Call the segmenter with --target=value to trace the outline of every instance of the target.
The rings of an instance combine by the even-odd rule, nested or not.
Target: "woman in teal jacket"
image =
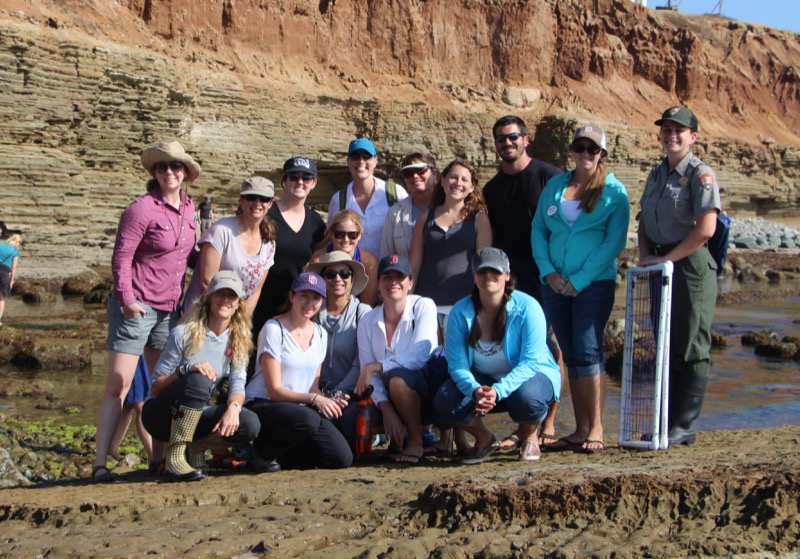
[[[561,380],[559,368],[547,346],[547,327],[543,311],[534,298],[514,290],[508,258],[502,250],[489,247],[478,251],[471,260],[475,284],[472,295],[458,301],[450,312],[446,329],[445,352],[451,378],[436,392],[435,407],[440,425],[460,426],[475,437],[475,448],[461,463],[474,464],[484,461],[498,446],[497,440],[480,418],[495,408],[507,410],[512,419],[520,424],[520,460],[537,460],[540,455],[537,431],[551,404],[560,392]]]
[[[562,349],[567,369],[576,425],[575,432],[548,446],[550,450],[580,449],[586,452],[604,451],[602,418],[606,381],[602,352],[602,336],[613,306],[616,274],[616,258],[626,244],[630,207],[626,188],[611,174],[606,175],[605,160],[607,153],[605,132],[597,126],[587,125],[576,129],[570,148],[576,170],[553,177],[547,184],[540,199],[532,226],[532,252],[541,273],[543,307]]]

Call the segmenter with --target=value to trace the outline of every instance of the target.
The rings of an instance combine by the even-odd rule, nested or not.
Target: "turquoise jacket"
[[[560,370],[547,346],[547,326],[542,308],[537,301],[527,294],[514,290],[506,306],[507,317],[505,334],[503,340],[503,350],[506,358],[513,368],[510,372],[496,382],[493,387],[497,393],[498,400],[502,400],[518,389],[523,383],[537,374],[544,374],[551,382],[557,400],[561,389],[561,379]],[[476,315],[471,297],[467,296],[456,303],[449,314],[446,330],[445,353],[450,375],[461,392],[466,396],[472,396],[475,390],[480,387],[471,370],[474,359],[474,347],[468,345],[467,341]]]
[[[533,221],[531,239],[533,256],[540,271],[540,281],[546,283],[545,277],[551,273],[557,272],[570,281],[578,293],[596,280],[615,280],[617,271],[616,258],[626,245],[630,213],[630,205],[625,186],[612,174],[608,174],[600,200],[591,214],[583,211],[570,229],[561,211],[561,199],[573,172],[567,172],[549,179],[540,198]]]

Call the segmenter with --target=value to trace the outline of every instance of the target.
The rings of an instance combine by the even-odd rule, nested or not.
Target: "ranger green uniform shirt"
[[[695,226],[697,216],[711,209],[721,210],[719,189],[715,173],[699,159],[689,152],[671,172],[666,158],[649,173],[644,191],[640,201],[642,211],[640,219],[651,242],[662,245],[672,245],[680,243]]]

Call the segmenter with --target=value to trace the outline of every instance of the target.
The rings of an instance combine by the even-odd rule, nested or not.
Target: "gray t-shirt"
[[[264,376],[260,360],[262,354],[267,353],[281,364],[281,387],[300,393],[309,393],[317,373],[325,357],[327,346],[327,334],[318,324],[314,323],[314,330],[309,347],[304,351],[294,339],[276,319],[270,319],[265,324],[258,337],[257,352],[257,357],[254,376],[247,385],[246,392],[246,400],[250,401],[257,398],[264,399],[270,399],[264,380]]]
[[[257,255],[251,255],[247,253],[238,238],[239,231],[235,216],[231,216],[219,220],[202,235],[198,244],[210,243],[213,248],[221,255],[220,270],[229,270],[235,272],[242,280],[245,298],[249,296],[255,291],[263,277],[274,263],[275,247],[275,242],[263,243]],[[195,274],[192,278],[185,298],[184,307],[185,312],[201,294],[199,280],[199,275]]]

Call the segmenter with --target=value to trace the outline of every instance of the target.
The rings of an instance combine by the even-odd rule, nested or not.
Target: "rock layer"
[[[305,154],[320,160],[320,183],[312,202],[323,203],[348,180],[343,161],[348,140],[357,135],[371,136],[381,152],[381,171],[392,174],[400,157],[411,150],[429,151],[444,163],[458,155],[478,163],[482,182],[493,174],[496,160],[489,127],[500,114],[519,113],[535,128],[534,155],[567,166],[566,146],[576,124],[592,120],[604,126],[612,139],[609,165],[637,201],[647,172],[659,154],[652,123],[664,107],[680,102],[689,104],[701,115],[701,136],[696,152],[718,171],[726,209],[737,215],[760,215],[791,221],[798,209],[800,83],[798,35],[734,21],[651,11],[624,1],[446,2],[276,2],[196,0],[129,0],[125,2],[10,0],[0,14],[0,183],[4,196],[0,221],[26,234],[21,275],[69,276],[109,260],[120,212],[143,191],[146,176],[137,159],[144,146],[177,137],[203,165],[203,174],[188,190],[194,197],[211,192],[221,215],[234,208],[238,182],[256,171],[277,180],[282,162],[292,154]]]

